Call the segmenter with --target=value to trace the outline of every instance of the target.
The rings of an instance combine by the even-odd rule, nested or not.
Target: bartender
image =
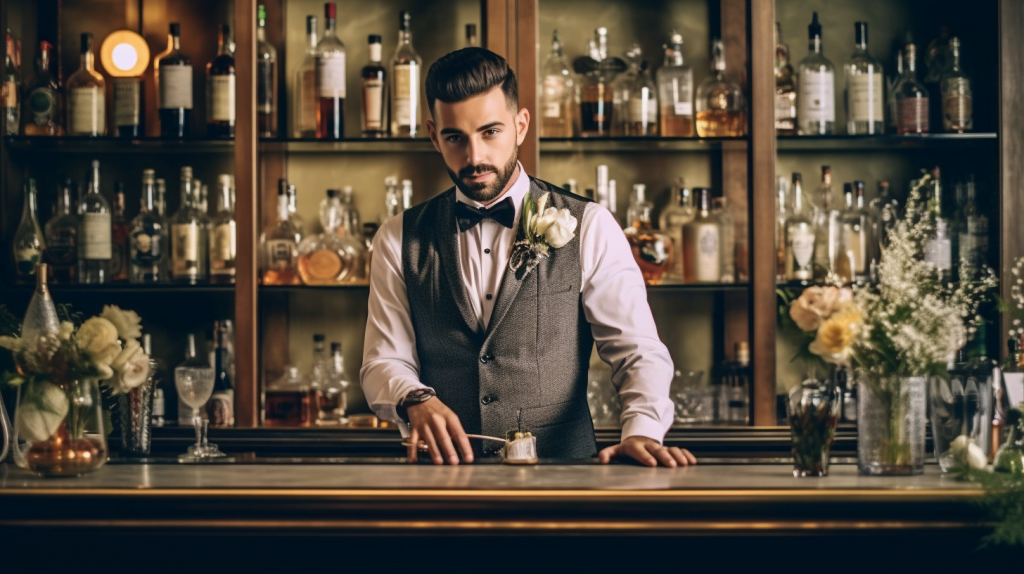
[[[456,186],[387,220],[375,235],[361,384],[370,407],[383,419],[408,421],[408,461],[417,462],[417,445],[425,443],[434,464],[459,464],[498,454],[498,445],[471,443],[466,433],[504,437],[508,430],[529,430],[536,436],[539,457],[566,459],[598,457],[602,463],[624,456],[649,466],[684,466],[697,462],[688,450],[661,445],[675,412],[668,392],[674,369],[668,350],[658,337],[642,277],[620,225],[606,208],[528,175],[518,161],[518,150],[529,130],[530,111],[519,107],[516,77],[504,58],[482,48],[467,48],[447,54],[431,66],[426,77],[426,98],[433,120],[425,122],[432,142]],[[595,342],[601,359],[612,366],[612,381],[622,402],[622,442],[598,452],[587,397],[589,360]],[[512,256],[514,243],[524,238],[520,223],[526,194],[537,202],[547,193],[547,206],[556,208],[546,238],[551,250],[532,265]]]

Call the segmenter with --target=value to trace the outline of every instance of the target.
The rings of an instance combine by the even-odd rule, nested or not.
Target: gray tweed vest
[[[474,316],[461,275],[454,207],[457,197],[453,188],[404,212],[402,258],[405,278],[420,367],[420,380],[435,389],[439,398],[457,414],[467,432],[503,437],[507,431],[515,429],[521,408],[523,428],[537,435],[540,458],[584,458],[596,455],[596,441],[586,396],[588,367],[593,345],[592,331],[584,315],[580,291],[581,271],[579,227],[575,238],[525,275],[506,269],[488,327],[484,329]],[[550,191],[549,206],[568,209],[581,223],[587,201],[542,181],[531,178],[531,193],[535,199]],[[477,455],[495,455],[500,444],[472,441]]]

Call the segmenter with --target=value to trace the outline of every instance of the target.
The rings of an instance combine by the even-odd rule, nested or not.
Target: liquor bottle
[[[365,282],[365,248],[362,242],[352,235],[339,231],[343,226],[343,212],[340,201],[330,201],[321,214],[324,230],[323,234],[307,237],[298,246],[298,272],[305,285],[333,285]],[[336,199],[338,195],[337,190],[330,190],[332,199]]]
[[[24,188],[24,201],[22,218],[15,233],[12,247],[18,283],[31,284],[36,283],[35,273],[38,265],[42,260],[46,247],[45,239],[37,219],[37,194],[34,179],[29,179]]]
[[[111,215],[109,205],[100,192],[99,161],[92,160],[92,170],[87,193],[80,203],[81,218],[79,222],[78,239],[78,282],[85,284],[101,284],[109,281],[109,268],[112,252]]]
[[[960,58],[960,39],[954,36],[950,41],[949,56],[949,66],[941,80],[942,112],[944,130],[948,132],[965,133],[973,130],[973,99],[970,78],[966,75],[961,67]]]
[[[799,94],[797,99],[799,129],[800,135],[830,135],[834,133],[835,111],[835,94],[834,65],[822,54],[822,28],[818,21],[817,12],[813,12],[812,23],[808,26],[809,42],[809,55],[799,63]]]
[[[4,70],[3,82],[0,86],[0,104],[2,104],[4,133],[8,135],[15,135],[19,134],[20,114],[20,106],[19,95],[21,88],[21,81],[16,59],[15,42],[9,29],[6,33]]]
[[[718,220],[720,253],[722,261],[720,267],[721,274],[719,282],[724,283],[732,283],[736,281],[736,238],[734,220],[730,211],[727,197],[717,197],[712,200],[712,216]]]
[[[978,209],[976,202],[976,186],[973,178],[964,184],[965,193],[964,204],[961,210],[962,220],[959,226],[958,259],[971,275],[976,275],[987,264],[989,247],[988,230],[988,217]],[[47,250],[51,249],[48,243]]]
[[[127,282],[129,278],[129,259],[130,227],[125,218],[125,195],[123,182],[115,182],[115,190],[111,223],[112,227],[111,234],[112,242],[110,272],[110,281],[115,282]]]
[[[277,99],[277,53],[275,48],[266,38],[266,23],[267,17],[265,5],[258,5],[257,46],[256,55],[257,95],[257,123],[258,137],[276,138],[278,132],[277,127],[278,104]]]
[[[396,215],[402,211],[402,201],[397,178],[393,176],[389,176],[385,178],[385,210],[382,222]]]
[[[209,247],[210,277],[211,283],[224,284],[234,284],[236,276],[236,224],[234,204],[232,196],[232,183],[230,175],[220,173],[218,180],[217,212],[211,223],[210,243]]]
[[[721,279],[721,269],[720,228],[718,220],[711,214],[711,190],[707,188],[694,188],[697,199],[695,218],[683,227],[684,279],[686,283],[717,282]]]
[[[156,203],[157,213],[163,218],[167,216],[166,201],[166,185],[165,180],[161,178],[157,178],[156,180],[157,201]]]
[[[797,135],[798,130],[797,121],[797,87],[795,73],[789,62],[789,47],[781,41],[781,25],[776,21],[775,28],[775,44],[776,48],[775,67],[775,126],[777,135],[788,136]]]
[[[140,211],[131,223],[130,264],[130,279],[132,283],[158,283],[166,280],[164,268],[167,242],[167,230],[163,217],[156,211],[156,188],[153,169],[145,169],[142,178],[142,198]]]
[[[43,41],[39,43],[39,55],[37,61],[37,73],[32,83],[26,91],[24,99],[22,118],[24,122],[22,129],[23,135],[36,136],[59,136],[64,134],[63,121],[63,96],[59,83],[51,70],[54,60],[54,52],[53,47],[49,42]]]
[[[327,189],[326,196],[320,203],[319,214],[319,220],[323,229],[326,230],[330,226],[337,216],[337,212],[341,210],[340,190],[335,189]]]
[[[55,284],[69,284],[74,282],[77,274],[77,264],[78,250],[77,241],[78,223],[77,218],[72,209],[71,188],[75,184],[68,178],[58,191],[57,210],[46,224],[45,229],[45,236],[46,248],[44,254],[51,276],[51,282]]]
[[[665,137],[692,137],[694,133],[693,94],[693,73],[691,68],[684,64],[682,48],[683,39],[681,34],[673,33],[668,44],[664,46],[665,52],[663,65],[657,72],[658,93],[661,117],[660,121],[661,135]]]
[[[142,344],[143,352],[148,356],[156,363],[155,369],[153,394],[150,421],[151,427],[164,427],[167,421],[167,414],[165,392],[163,387],[166,375],[162,361],[154,357],[152,353],[152,339],[151,334],[145,333],[142,337]]]
[[[879,181],[877,196],[869,204],[873,220],[873,237],[876,243],[875,252],[880,255],[882,249],[888,246],[889,233],[895,226],[898,215],[896,202],[891,198],[889,181]]]
[[[345,46],[337,36],[336,25],[336,3],[330,2],[325,4],[325,31],[323,39],[317,44],[315,63],[315,81],[317,98],[316,119],[316,137],[320,139],[339,140],[344,138],[344,105],[346,94],[346,55]]]
[[[814,279],[823,280],[836,271],[836,261],[839,245],[838,220],[839,212],[833,208],[833,199],[831,170],[829,166],[822,166],[822,186],[817,190],[812,213],[812,223],[815,235],[814,264]]]
[[[311,369],[308,377],[311,387],[311,394],[315,397],[321,385],[326,384],[329,374],[329,364],[325,344],[326,339],[325,335],[316,332],[313,336]]]
[[[301,237],[305,235],[304,220],[297,212],[297,191],[295,185],[287,185],[284,189],[288,202],[289,219]]]
[[[422,113],[422,103],[420,95],[420,85],[422,74],[422,60],[412,46],[411,17],[408,12],[401,12],[399,19],[400,24],[398,46],[391,60],[391,92],[390,96],[391,106],[390,111],[391,131],[392,137],[418,137]]]
[[[872,255],[871,216],[865,205],[864,199],[865,183],[859,180],[853,182],[853,193],[847,196],[846,200],[847,204],[846,209],[841,215],[841,223],[844,249],[849,262],[853,280],[861,284],[867,282],[870,278]]]
[[[927,202],[927,215],[933,223],[931,234],[924,242],[924,260],[935,267],[943,278],[948,279],[952,277],[953,265],[953,239],[950,221],[943,213],[943,207],[941,181],[939,174],[939,167],[932,169],[933,180],[931,192]]]
[[[471,23],[465,25],[465,40],[464,47],[479,47],[479,42],[476,24]]]
[[[318,99],[316,89],[316,59],[318,40],[317,16],[308,15],[306,19],[307,42],[305,46],[303,59],[296,72],[294,83],[295,103],[293,107],[293,137],[314,138],[317,133],[317,115]]]
[[[583,84],[581,90],[580,115],[580,128],[582,136],[610,136],[612,123],[613,93],[611,83],[618,71],[607,65],[607,29],[602,27],[595,31],[596,39],[588,42],[589,55],[574,60],[574,70],[583,76]]]
[[[412,180],[404,179],[401,182],[402,188],[401,192],[402,202],[402,211],[410,209],[413,205],[413,193],[414,193]]]
[[[713,76],[704,81],[697,90],[696,99],[696,134],[701,137],[740,137],[746,133],[746,111],[743,93],[738,85],[725,76],[726,67],[723,42],[719,39],[714,39],[712,43],[712,66]]]
[[[369,54],[369,63],[363,67],[361,74],[362,84],[361,88],[362,104],[362,136],[374,138],[386,137],[388,133],[388,127],[386,115],[387,103],[386,71],[382,64],[382,39],[380,35],[373,34],[368,36]]]
[[[228,331],[222,321],[215,321],[213,329],[213,343],[214,388],[206,407],[209,424],[213,427],[226,428],[234,426],[234,391],[231,379],[230,368],[232,361],[232,351],[228,336]]]
[[[653,208],[650,203],[640,200],[635,207],[637,211],[635,221],[631,222],[627,237],[633,256],[639,267],[646,283],[650,285],[660,284],[668,269],[673,249],[672,239],[666,234],[654,229],[651,217]]]
[[[627,225],[624,230],[626,234],[635,233],[639,227],[643,209],[653,209],[653,207],[646,199],[646,185],[637,183],[633,185],[627,210],[626,219]]]
[[[941,81],[950,64],[951,55],[949,30],[947,25],[941,25],[939,36],[932,39],[924,53],[924,76],[921,81],[930,95],[929,124],[934,130],[939,130],[939,126],[943,125],[944,110],[942,106],[943,101],[942,96]]]
[[[92,33],[83,33],[81,37],[80,68],[68,78],[67,87],[69,98],[69,110],[68,131],[69,135],[100,136],[106,134],[105,106],[105,80],[94,68],[94,56],[92,52]]]
[[[166,138],[183,138],[188,136],[190,122],[193,105],[193,72],[190,58],[180,51],[180,23],[171,23],[169,28],[168,49],[154,60],[154,71],[156,80],[158,97],[158,111],[160,123],[160,136]]]
[[[265,390],[264,399],[265,408],[263,425],[270,427],[308,427],[311,423],[311,416],[310,385],[308,379],[300,374],[299,369],[293,366],[288,366],[282,376],[269,384]]]
[[[929,115],[929,93],[925,86],[916,78],[916,47],[912,42],[904,46],[904,72],[895,89],[895,98],[897,117],[897,133],[901,135],[912,134],[924,134],[930,132]]]
[[[339,236],[350,236],[357,239],[361,231],[361,218],[354,202],[354,192],[352,186],[346,186],[342,188],[339,200],[339,207],[341,215],[341,226],[337,229]]]
[[[898,110],[896,100],[896,87],[901,79],[904,72],[904,62],[903,49],[906,43],[894,38],[893,43],[893,58],[894,64],[891,69],[895,72],[886,79],[886,111],[887,117],[886,121],[887,129],[894,132],[897,131]],[[909,31],[905,35],[907,41],[911,41]]]
[[[331,355],[326,363],[327,367],[324,380],[316,390],[317,417],[316,424],[320,426],[335,426],[346,422],[345,415],[347,408],[347,390],[350,385],[350,381],[345,373],[344,361],[340,342],[331,342]]]
[[[641,61],[638,72],[632,83],[629,102],[629,114],[626,126],[626,136],[657,136],[659,131],[658,114],[657,88],[648,71],[648,65],[646,61]]]
[[[171,270],[170,277],[172,281],[194,284],[205,282],[208,278],[207,259],[204,247],[208,245],[207,232],[199,206],[198,190],[193,179],[193,172],[191,166],[183,166],[180,171],[181,177],[181,197],[179,209],[170,221],[171,235]]]
[[[793,173],[792,180],[791,209],[786,222],[785,245],[785,277],[787,281],[797,281],[806,282],[813,279],[813,267],[815,256],[816,241],[813,225],[805,210],[802,186],[802,177],[800,173]]]
[[[211,138],[229,138],[234,137],[236,109],[235,85],[236,81],[234,57],[227,51],[231,35],[230,26],[226,24],[221,26],[220,33],[218,37],[218,55],[206,66],[207,94],[207,136]]]
[[[787,197],[789,194],[789,183],[785,176],[778,176],[777,180],[776,203],[776,226],[775,235],[776,257],[776,283],[783,283],[786,279],[786,222],[789,218]]]
[[[622,136],[627,135],[631,121],[631,98],[635,81],[640,72],[640,65],[643,60],[641,46],[635,43],[623,53],[623,59],[627,65],[626,71],[617,76],[611,85],[613,95],[612,116],[611,136]]]
[[[301,238],[300,234],[290,219],[287,194],[279,190],[278,199],[278,216],[277,221],[266,229],[261,236],[260,244],[263,255],[263,285],[300,285],[301,281],[296,269],[297,259],[297,247]]]
[[[867,22],[855,22],[855,48],[851,57],[844,66],[846,89],[845,97],[847,120],[847,133],[851,135],[872,134],[882,134],[884,129],[883,84],[884,73],[881,63],[871,57],[867,49],[868,35]]]
[[[659,220],[659,228],[671,238],[674,246],[671,256],[667,276],[677,281],[682,281],[684,276],[683,269],[683,227],[695,218],[695,211],[692,204],[690,190],[686,187],[685,182],[681,177],[673,184],[670,203],[661,212]]]
[[[556,28],[553,32],[551,51],[542,68],[542,78],[540,135],[546,138],[565,138],[572,137],[574,132],[573,110],[575,83],[568,64],[563,55],[563,50]]]

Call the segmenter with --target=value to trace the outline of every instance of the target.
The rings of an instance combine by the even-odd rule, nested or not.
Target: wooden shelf
[[[428,138],[348,138],[336,141],[304,138],[297,139],[260,139],[259,150],[265,153],[334,153],[338,152],[355,153],[437,153],[431,142]]]
[[[125,284],[79,285],[48,285],[49,289],[54,295],[67,294],[188,294],[212,294],[217,293],[234,295],[236,285],[214,285],[210,284],[202,285],[172,284],[139,284],[123,283]],[[8,288],[9,292],[30,294],[34,290],[34,286],[28,285],[16,285]]]
[[[850,136],[846,135],[824,136],[781,136],[777,138],[777,148],[780,152],[799,151],[848,151],[853,152],[946,149],[973,149],[994,147],[998,140],[996,133],[966,133],[962,134],[887,135]]]
[[[5,136],[6,147],[12,152],[81,153],[97,154],[106,153],[231,153],[234,149],[234,139],[215,139],[201,138],[178,140],[155,138],[139,138],[135,139],[106,136],[98,137],[64,136],[57,137],[35,136]]]
[[[678,138],[656,137],[579,137],[575,138],[540,138],[540,153],[646,153],[719,150],[728,147],[735,149],[746,149],[748,138],[744,137],[730,138],[702,138],[696,137]]]

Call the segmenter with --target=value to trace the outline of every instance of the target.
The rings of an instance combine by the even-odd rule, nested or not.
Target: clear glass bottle
[[[775,236],[776,258],[776,282],[780,283],[785,281],[786,269],[786,260],[785,256],[786,250],[786,222],[789,217],[789,204],[787,200],[789,193],[789,182],[785,176],[778,176],[776,190],[776,223]]]
[[[368,36],[369,60],[367,65],[363,67],[361,74],[362,84],[361,88],[362,104],[362,137],[376,138],[387,137],[389,127],[386,114],[387,108],[387,76],[386,71],[382,64],[382,39],[380,35],[373,34]]]
[[[58,191],[57,210],[46,224],[45,229],[45,236],[46,248],[44,255],[51,275],[50,279],[53,284],[69,284],[76,281],[78,249],[77,243],[78,219],[72,208],[72,199],[71,190],[74,184],[70,179],[66,179]]]
[[[340,201],[333,200],[337,197],[337,190],[333,190],[333,196],[321,213],[324,230],[322,234],[308,237],[298,245],[298,272],[305,285],[331,285],[361,283],[366,282],[365,269],[365,246],[355,237],[339,231],[344,225],[343,212]]]
[[[631,115],[631,102],[632,90],[636,79],[639,74],[640,65],[643,60],[642,55],[642,50],[639,44],[635,43],[623,53],[627,67],[626,71],[618,75],[611,85],[613,96],[612,117],[613,119],[610,136],[623,136],[628,134],[628,125],[632,120]]]
[[[318,99],[316,89],[316,57],[318,41],[318,28],[316,16],[310,15],[306,17],[306,27],[307,39],[303,59],[295,74],[294,86],[295,102],[293,106],[293,137],[310,138],[317,137],[317,113]]]
[[[683,227],[695,218],[695,210],[692,204],[690,191],[681,177],[673,184],[670,202],[661,212],[659,220],[659,228],[671,237],[674,247],[671,258],[667,277],[677,281],[682,281],[684,276],[683,269],[683,249],[684,245],[682,233]]]
[[[67,79],[69,107],[68,134],[82,136],[101,136],[107,133],[105,114],[106,95],[104,77],[94,69],[94,56],[92,52],[92,33],[83,33],[81,37],[80,68]]]
[[[800,135],[830,135],[834,134],[835,112],[835,90],[834,65],[822,54],[822,29],[818,21],[817,12],[813,12],[812,23],[808,26],[809,42],[809,54],[798,65],[799,81],[799,94],[797,100],[799,129]]]
[[[354,191],[352,186],[346,186],[342,188],[339,200],[342,225],[338,228],[338,234],[342,236],[349,236],[358,240],[361,232],[361,218],[359,212],[354,203]]]
[[[831,170],[829,166],[822,166],[822,183],[816,193],[812,214],[812,222],[815,234],[814,265],[814,279],[823,281],[831,274],[837,271],[836,262],[839,246],[838,218],[839,212],[834,207]]]
[[[775,28],[775,44],[776,48],[775,67],[775,122],[776,134],[780,136],[788,136],[797,135],[797,90],[796,77],[790,62],[789,48],[781,39],[781,25],[776,21]]]
[[[297,207],[297,190],[295,185],[288,185],[284,187],[284,192],[287,197],[288,203],[289,219],[301,237],[305,235],[304,218],[298,214]]]
[[[697,199],[695,218],[683,227],[684,273],[684,282],[689,283],[717,283],[721,278],[721,266],[722,262],[720,237],[721,233],[719,222],[712,214],[711,190],[707,188],[695,188],[694,192]]]
[[[112,255],[111,212],[109,205],[100,192],[99,161],[93,160],[91,166],[91,173],[87,194],[83,197],[80,207],[81,217],[79,221],[78,242],[79,283],[90,284],[101,284],[109,281],[109,266]]]
[[[236,81],[234,57],[227,51],[230,44],[231,32],[229,25],[225,24],[220,27],[218,38],[218,55],[206,66],[207,120],[207,136],[213,138],[229,138],[234,137],[236,111],[235,85]]]
[[[168,49],[154,60],[154,73],[157,85],[158,103],[158,111],[161,137],[180,139],[188,136],[193,104],[193,72],[190,58],[180,50],[180,23],[171,23],[169,28]]]
[[[266,38],[266,27],[267,13],[264,5],[258,5],[258,14],[256,64],[257,96],[257,129],[259,137],[275,138],[278,134],[277,123],[278,110],[277,89],[277,54],[276,49]]]
[[[673,33],[668,44],[664,46],[665,50],[663,66],[657,71],[658,96],[660,107],[660,132],[663,137],[690,137],[694,135],[693,73],[690,66],[684,65],[683,50],[683,39],[681,34]]]
[[[236,275],[237,240],[235,212],[232,194],[232,183],[231,176],[226,174],[219,174],[218,179],[217,211],[211,223],[209,254],[211,283],[224,284],[234,284]]]
[[[412,46],[411,15],[407,12],[401,12],[399,19],[398,45],[391,61],[391,88],[390,107],[391,133],[393,137],[403,137],[415,138],[421,135],[419,128],[422,121],[422,104],[420,92],[420,86],[422,79],[422,60]]]
[[[847,196],[847,206],[840,219],[843,237],[842,242],[854,281],[860,284],[869,281],[870,277],[872,253],[871,216],[864,199],[865,183],[859,180],[853,182],[852,194]]]
[[[740,137],[746,133],[746,106],[743,94],[739,86],[727,78],[723,43],[719,38],[712,41],[712,64],[713,76],[704,81],[697,90],[696,99],[696,134],[701,137]]]
[[[728,198],[718,197],[712,200],[712,216],[718,220],[719,228],[719,236],[721,259],[721,283],[732,283],[736,281],[736,237],[734,220],[729,207]]]
[[[628,121],[625,123],[627,136],[657,136],[659,131],[658,115],[657,88],[648,71],[648,65],[646,61],[641,61],[638,72],[632,83],[630,92]]]
[[[142,198],[140,212],[131,222],[130,265],[130,282],[135,283],[157,283],[166,280],[164,269],[167,234],[166,223],[156,210],[156,196],[155,173],[153,169],[144,169],[142,180]]]
[[[7,135],[15,135],[19,134],[20,114],[20,104],[19,97],[22,84],[16,60],[16,53],[15,42],[9,29],[6,33],[4,74],[0,88],[0,104],[2,104],[3,122],[3,133]]]
[[[869,209],[872,214],[872,236],[875,241],[874,250],[876,257],[880,257],[881,250],[888,245],[889,232],[894,228],[898,218],[897,204],[891,197],[889,181],[878,181],[878,191],[876,197],[869,202]]]
[[[868,26],[866,22],[855,22],[855,48],[851,57],[844,66],[844,72],[846,85],[845,94],[847,121],[847,131],[848,135],[882,134],[884,129],[884,75],[881,63],[871,57],[868,51]]]
[[[301,285],[301,280],[297,271],[297,248],[301,238],[300,234],[290,219],[287,194],[279,190],[278,199],[278,214],[277,221],[266,229],[261,236],[260,243],[263,256],[263,268],[262,282],[266,285]]]
[[[181,195],[179,210],[170,220],[171,265],[170,280],[194,284],[205,282],[208,278],[207,257],[205,248],[208,244],[207,229],[198,205],[199,201],[198,194],[193,177],[193,172],[191,166],[183,166],[180,171],[181,177],[180,191]]]
[[[330,226],[337,216],[335,212],[341,211],[340,198],[340,191],[337,189],[327,189],[326,196],[320,203],[319,212],[319,220],[324,231]]]
[[[312,417],[311,391],[308,379],[300,374],[299,369],[294,366],[287,366],[282,376],[269,384],[264,392],[264,425],[270,427],[310,427]]]
[[[958,259],[969,271],[968,275],[976,275],[988,262],[989,240],[989,223],[988,218],[978,207],[976,201],[976,185],[972,175],[970,180],[963,184],[964,198],[961,214],[962,221],[959,226]]]
[[[346,95],[346,51],[344,45],[337,35],[336,24],[336,3],[330,2],[325,4],[325,29],[324,36],[317,45],[315,63],[315,88],[317,95],[316,122],[316,135],[317,139],[339,140],[344,138],[344,106]]]
[[[402,211],[410,209],[413,205],[413,195],[414,193],[412,180],[404,179],[401,182]]]
[[[816,240],[812,222],[805,209],[801,174],[795,172],[792,177],[793,181],[791,197],[791,208],[786,223],[785,248],[785,280],[806,282],[813,279],[813,267],[815,256]]]
[[[397,178],[393,176],[389,176],[385,178],[385,211],[381,222],[385,221],[402,211],[402,199],[398,184]]]
[[[895,95],[897,115],[897,133],[901,135],[912,134],[925,134],[930,132],[929,117],[929,93],[925,86],[916,77],[916,46],[911,42],[904,47],[904,72],[895,89]]]
[[[952,278],[953,268],[953,241],[952,226],[950,221],[943,212],[943,205],[939,167],[935,167],[932,171],[932,189],[927,201],[927,215],[931,220],[933,227],[931,234],[925,241],[923,247],[923,259],[934,267],[944,279]]]
[[[636,206],[638,210],[635,221],[631,222],[630,232],[626,234],[634,258],[640,269],[645,282],[650,285],[660,284],[669,267],[673,249],[672,239],[666,234],[654,229],[651,217],[652,213],[652,206],[645,201],[639,201]]]
[[[29,136],[59,136],[64,134],[63,121],[63,93],[56,77],[52,70],[55,54],[52,44],[43,40],[39,45],[39,52],[36,75],[25,93],[22,117],[23,122],[22,133]]]
[[[903,48],[906,44],[894,38],[893,45],[893,60],[895,63],[892,67],[893,72],[886,80],[886,94],[887,117],[886,122],[888,131],[893,132],[897,131],[898,110],[896,102],[896,87],[901,79],[904,71],[904,63]],[[909,32],[905,35],[909,41],[910,36]]]
[[[562,45],[558,36],[558,31],[554,30],[552,40],[551,51],[543,65],[540,101],[541,116],[540,121],[540,136],[547,138],[567,138],[574,136],[573,107],[576,85],[568,64],[563,55]]]
[[[351,384],[345,372],[344,359],[342,353],[341,343],[332,341],[326,379],[317,390],[316,396],[318,415],[316,423],[319,426],[333,426],[347,422],[345,415],[347,410],[347,390]]]
[[[924,65],[924,77],[920,80],[931,97],[929,103],[929,124],[933,131],[939,131],[943,123],[944,110],[941,105],[943,103],[941,81],[950,64],[950,38],[948,25],[941,25],[939,36],[932,39],[923,55]]]
[[[574,61],[574,68],[576,72],[583,75],[580,100],[580,134],[585,137],[600,136],[607,136],[611,134],[612,118],[614,98],[611,84],[618,70],[613,70],[604,64],[607,59],[607,29],[602,27],[595,31],[596,40],[588,41],[588,54]],[[601,46],[606,47],[603,52]]]
[[[16,271],[17,283],[30,284],[36,284],[35,277],[37,266],[41,261],[46,248],[45,238],[39,225],[37,215],[37,193],[34,179],[29,179],[24,188],[24,200],[22,217],[14,236],[12,248]]]
[[[156,178],[156,187],[157,195],[156,205],[157,213],[162,217],[167,217],[166,200],[166,185],[165,180],[161,178]]]
[[[959,37],[952,37],[949,44],[949,65],[941,81],[942,110],[943,114],[943,124],[945,132],[952,132],[961,133],[973,131],[973,97],[970,79],[962,69],[960,55],[960,41]]]
[[[130,227],[125,217],[125,201],[124,182],[115,182],[115,192],[112,207],[111,233],[112,239],[112,254],[110,272],[110,281],[115,282],[127,282],[129,278],[129,257]]]

